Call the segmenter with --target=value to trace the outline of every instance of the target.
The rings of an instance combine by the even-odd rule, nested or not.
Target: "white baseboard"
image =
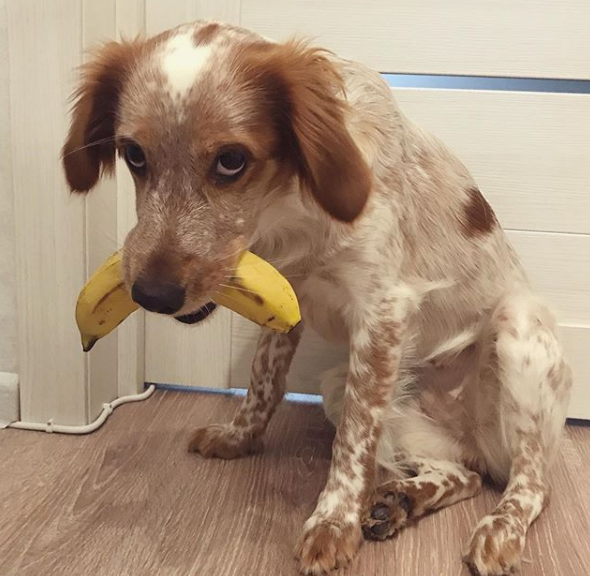
[[[13,373],[0,372],[0,429],[8,426],[8,424],[19,419],[19,382],[18,375]]]

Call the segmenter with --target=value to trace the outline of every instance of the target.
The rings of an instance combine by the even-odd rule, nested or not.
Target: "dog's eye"
[[[243,171],[246,165],[246,157],[243,152],[236,150],[230,150],[224,152],[217,157],[216,166],[215,170],[218,175],[225,178],[230,178],[235,177]]]
[[[126,161],[130,169],[135,172],[141,172],[145,169],[146,165],[146,159],[143,151],[139,145],[132,143],[130,143],[125,146],[124,155]]]

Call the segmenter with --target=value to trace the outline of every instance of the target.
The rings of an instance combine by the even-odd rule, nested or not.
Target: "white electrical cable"
[[[103,409],[101,413],[95,421],[87,425],[83,425],[79,426],[54,424],[52,418],[46,424],[16,421],[11,423],[8,427],[18,429],[38,431],[44,431],[48,433],[81,434],[86,434],[92,432],[100,427],[106,420],[116,407],[129,402],[136,402],[146,399],[152,395],[156,388],[152,383],[143,393],[125,396],[116,399],[110,403],[103,404]]]

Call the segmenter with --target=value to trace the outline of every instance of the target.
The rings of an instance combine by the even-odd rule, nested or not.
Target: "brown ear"
[[[329,60],[325,51],[308,47],[305,43],[293,41],[277,47],[280,64],[280,73],[284,87],[292,138],[298,161],[301,178],[322,208],[336,219],[350,223],[359,216],[365,206],[372,184],[369,169],[345,124],[347,104],[344,98],[344,83],[334,64]]]
[[[91,61],[82,68],[82,76],[79,86],[73,95],[72,121],[68,137],[62,151],[62,158],[67,182],[73,192],[87,192],[97,183],[102,171],[109,171],[113,169],[115,158],[115,121],[120,94],[124,80],[129,70],[139,43],[120,43],[112,42],[103,46]]]

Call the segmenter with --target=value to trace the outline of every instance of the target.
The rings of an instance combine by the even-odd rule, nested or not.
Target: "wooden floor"
[[[233,462],[206,461],[187,453],[186,446],[191,429],[203,423],[228,420],[238,400],[227,396],[158,391],[149,401],[119,407],[101,430],[89,436],[77,437],[10,430],[0,431],[0,576],[289,576],[297,574],[292,551],[304,520],[310,513],[327,474],[332,433],[318,405],[284,404],[274,418],[264,455]],[[587,576],[590,572],[590,427],[570,426],[562,445],[560,459],[553,473],[552,504],[531,530],[522,576]],[[352,568],[338,572],[339,576],[458,576],[467,574],[460,561],[462,548],[474,524],[500,497],[489,489],[481,496],[427,517],[390,542],[365,544]]]

